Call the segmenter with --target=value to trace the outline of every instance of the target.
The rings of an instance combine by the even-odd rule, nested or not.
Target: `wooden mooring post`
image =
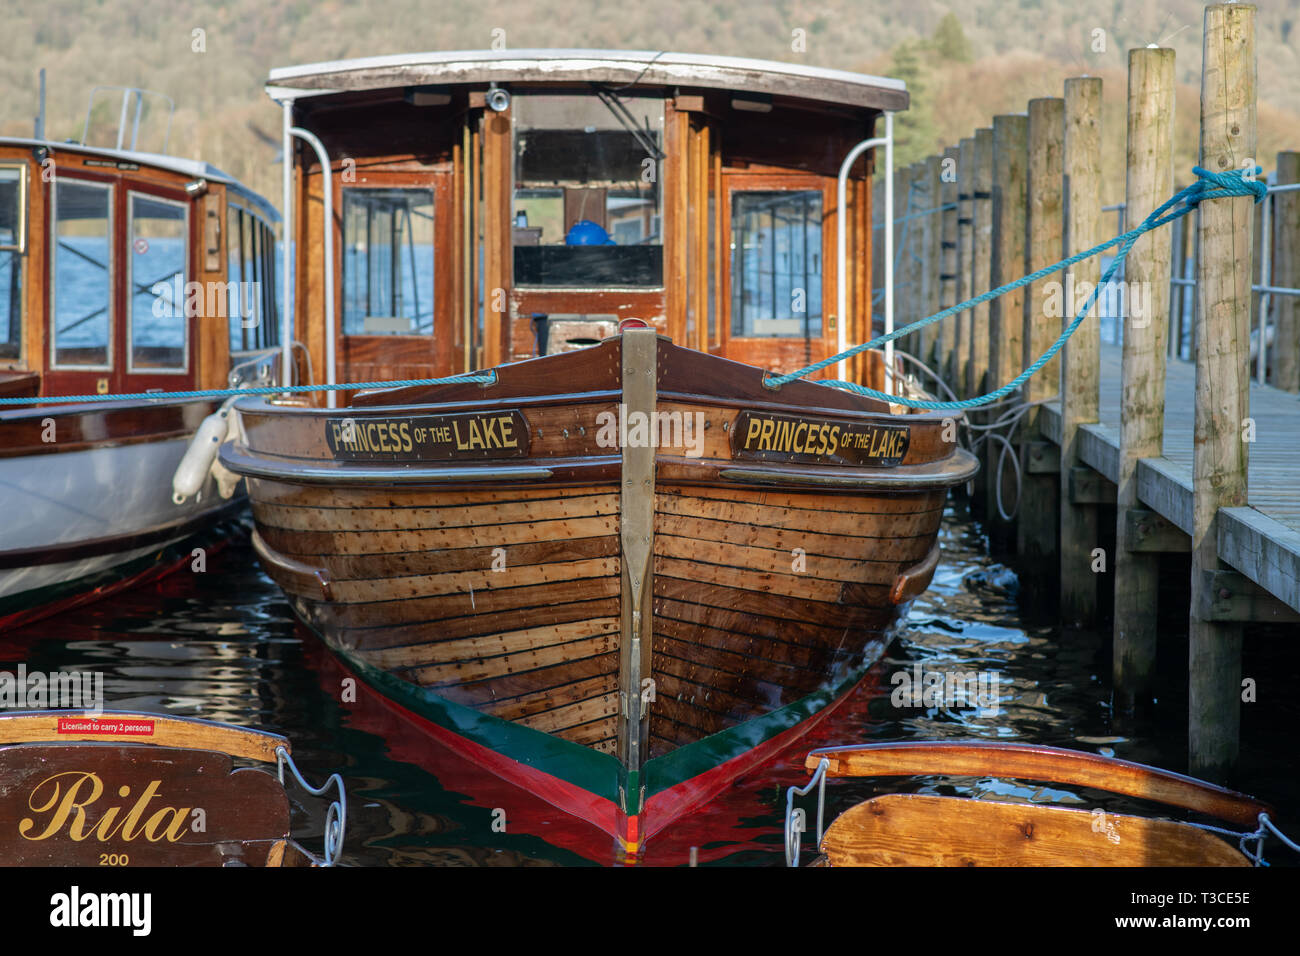
[[[925,206],[923,173],[925,168],[920,162],[909,165],[905,178],[907,219],[905,234],[906,238],[902,251],[904,270],[908,284],[905,300],[905,309],[901,323],[896,320],[895,329],[904,323],[909,324],[922,317],[923,259],[925,218],[922,214]],[[920,334],[915,332],[906,337],[906,350],[916,355],[920,347]]]
[[[981,295],[990,289],[992,228],[993,132],[990,127],[975,130],[973,153],[974,166],[971,185],[972,247],[970,267],[969,296]],[[982,302],[969,311],[970,348],[964,388],[967,398],[984,394],[990,359],[990,303]],[[971,485],[973,493],[971,504],[973,513],[987,522],[989,516],[986,507],[989,469],[983,466],[976,475]],[[974,422],[985,424],[990,420],[990,413],[982,409],[975,409],[969,415]]]
[[[972,243],[970,296],[982,294],[990,289],[993,220],[992,212],[993,164],[993,130],[989,128],[976,129],[974,140],[972,188]],[[971,396],[982,395],[990,362],[990,303],[984,302],[972,308],[970,324],[972,329],[970,359],[966,381],[967,392]]]
[[[958,301],[963,301],[975,294],[971,284],[973,273],[974,229],[975,140],[973,136],[959,140],[957,170],[959,191],[958,246],[959,259],[958,270]],[[956,362],[952,383],[953,390],[962,398],[970,397],[966,387],[971,359],[972,311],[968,309],[953,317],[956,328]]]
[[[1021,277],[1025,258],[1026,206],[1027,115],[995,115],[993,126],[992,185],[992,230],[989,287],[996,287]],[[1022,370],[1023,342],[1023,289],[1017,289],[990,301],[990,366],[987,388],[999,388],[1013,379]],[[1015,507],[1007,475],[998,476],[998,463],[1004,452],[1002,444],[991,439],[985,445],[984,467],[987,472],[985,509],[991,544],[999,551],[1009,546],[1012,526],[1002,519],[998,506],[998,482],[1001,477],[1005,508]],[[1013,459],[1008,469],[1018,467]]]
[[[941,250],[940,291],[943,308],[948,308],[960,301],[959,258],[959,188],[956,171],[960,153],[956,147],[947,147],[941,156],[941,203],[945,208],[941,214]],[[940,323],[936,371],[948,381],[952,382],[956,358],[956,332],[959,316],[951,316]]]
[[[1272,299],[1275,322],[1273,357],[1273,385],[1293,393],[1300,392],[1300,297],[1276,294]],[[1300,191],[1280,192],[1274,197],[1275,213],[1273,218],[1276,234],[1271,285],[1284,288],[1300,288]],[[1300,151],[1278,152],[1276,164],[1277,183],[1281,185],[1300,183]]]
[[[942,237],[942,191],[941,174],[942,156],[930,156],[925,162],[926,203],[925,230],[923,300],[922,317],[932,315],[941,310],[942,264],[943,260]],[[934,323],[921,329],[921,347],[919,358],[928,365],[934,362],[940,323]]]
[[[1036,405],[1022,418],[1020,458],[1021,492],[1017,530],[1017,550],[1029,584],[1024,593],[1056,594],[1059,525],[1058,512],[1059,454],[1055,445],[1046,440],[1040,431],[1041,407]],[[1026,181],[1027,194],[1024,275],[1060,260],[1062,252],[1063,222],[1062,152],[1064,123],[1064,100],[1059,98],[1036,98],[1028,103]],[[1060,331],[1047,311],[1047,278],[1024,287],[1022,369],[1046,352]],[[1021,394],[1027,402],[1041,403],[1059,393],[1059,355],[1028,380]]]
[[[1209,199],[1198,207],[1197,332],[1194,426],[1191,603],[1189,638],[1189,760],[1192,773],[1209,778],[1221,778],[1237,758],[1240,717],[1242,624],[1207,620],[1205,610],[1213,602],[1214,574],[1222,568],[1218,553],[1219,509],[1247,505],[1247,445],[1243,431],[1249,414],[1249,342],[1251,299],[1251,246],[1255,205],[1250,197]],[[1253,167],[1256,155],[1256,73],[1254,28],[1255,6],[1225,3],[1205,8],[1199,165],[1216,172]]]
[[[1084,466],[1079,456],[1079,425],[1099,421],[1099,310],[1096,303],[1062,351],[1061,406],[1062,412],[1060,529],[1061,619],[1068,626],[1090,626],[1096,623],[1099,561],[1105,562],[1105,555],[1098,556],[1098,517],[1095,503],[1082,501],[1076,491]],[[1101,78],[1076,77],[1065,80],[1065,115],[1063,158],[1067,210],[1065,251],[1067,256],[1094,246],[1102,238],[1101,183]],[[1062,276],[1062,324],[1070,323],[1100,277],[1099,259],[1094,257],[1075,265]]]
[[[1166,337],[1169,325],[1171,230],[1164,228],[1143,234],[1125,259],[1125,298],[1122,356],[1116,551],[1114,566],[1113,662],[1114,712],[1121,716],[1131,712],[1138,700],[1147,698],[1156,658],[1159,553],[1153,551],[1136,529],[1159,518],[1141,506],[1138,496],[1137,467],[1139,459],[1162,456],[1166,371]],[[1130,49],[1128,63],[1127,124],[1126,222],[1135,226],[1173,193],[1172,157],[1175,83],[1175,51],[1165,48]]]

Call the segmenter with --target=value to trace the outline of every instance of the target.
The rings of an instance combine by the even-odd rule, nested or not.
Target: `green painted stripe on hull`
[[[641,811],[638,780],[645,780],[646,798],[709,771],[812,717],[854,686],[876,660],[875,656],[844,679],[776,710],[647,761],[639,774],[628,776],[620,760],[611,755],[461,705],[336,649],[356,673],[376,690],[408,710],[482,746],[618,804],[620,784],[624,787],[628,799],[627,814],[634,815]]]
[[[857,683],[879,656],[873,654],[870,659],[847,677],[769,713],[680,747],[662,756],[647,761],[643,768],[647,798],[689,780],[741,755],[805,721],[833,702]]]
[[[375,667],[343,651],[337,651],[366,682],[399,705],[436,724],[522,764],[544,772],[617,804],[622,764],[617,758],[576,743],[457,704],[435,693]]]

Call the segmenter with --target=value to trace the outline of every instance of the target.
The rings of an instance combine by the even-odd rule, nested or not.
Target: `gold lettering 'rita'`
[[[33,833],[41,824],[33,817],[24,817],[18,824],[19,834],[25,839],[36,842],[56,837],[66,828],[68,837],[77,843],[93,837],[103,843],[115,838],[131,843],[143,834],[145,841],[155,843],[164,839],[171,843],[178,842],[188,831],[187,823],[192,808],[160,805],[146,818],[149,806],[159,795],[160,780],[152,780],[120,819],[124,806],[108,806],[93,825],[88,824],[86,809],[98,804],[105,791],[104,783],[95,772],[74,770],[57,773],[40,782],[29,794],[28,807],[36,815],[49,814],[42,831]],[[130,787],[123,785],[116,792],[124,800],[130,797]]]

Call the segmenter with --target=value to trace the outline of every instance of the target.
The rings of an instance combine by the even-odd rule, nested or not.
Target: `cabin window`
[[[263,319],[260,327],[258,339],[260,347],[273,346],[279,342],[279,312],[276,292],[274,263],[276,250],[275,231],[264,221],[256,220],[262,235],[262,255],[259,287]]]
[[[186,204],[132,192],[129,197],[130,356],[130,371],[172,372],[185,370],[187,363],[186,277],[188,258],[188,209]]]
[[[241,325],[248,327],[251,335],[262,326],[262,321],[260,296],[255,293],[259,287],[261,267],[258,252],[258,224],[252,215],[245,210],[242,215],[241,242],[241,270],[243,282],[240,287],[240,307]]]
[[[273,285],[274,236],[269,226],[246,209],[232,203],[227,210],[227,312],[231,353],[261,350],[275,347],[279,342],[278,312]]]
[[[110,239],[112,232],[111,209],[112,186],[60,177],[54,182],[53,207],[51,308],[54,330],[52,345],[54,366],[107,370],[110,366],[111,275],[114,266]]]
[[[611,92],[605,95],[521,94],[515,98],[515,182],[513,216],[513,280],[519,286],[584,288],[659,287],[663,284],[661,229],[664,107],[662,97],[626,96]]]
[[[231,353],[250,350],[250,329],[245,327],[243,303],[242,238],[243,214],[241,208],[232,204],[227,209],[226,239],[227,253],[227,296],[226,311],[230,340]]]
[[[735,337],[820,337],[822,318],[822,196],[821,190],[795,190],[791,191],[737,191],[732,194],[731,227],[731,334]]]
[[[22,349],[23,281],[23,258],[25,251],[27,208],[26,197],[26,166],[0,166],[0,360],[20,358]]]
[[[403,336],[432,333],[434,308],[434,196],[429,188],[353,188],[343,190],[343,333],[350,335],[398,334]]]

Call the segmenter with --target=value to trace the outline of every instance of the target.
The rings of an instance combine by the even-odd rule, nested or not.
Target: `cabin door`
[[[115,182],[108,177],[59,175],[49,185],[49,261],[45,339],[48,350],[44,392],[51,395],[109,393],[117,370],[113,335],[119,310],[113,292],[115,279],[121,268],[114,235],[118,215]]]
[[[834,188],[824,177],[780,174],[739,174],[724,176],[723,224],[727,261],[722,264],[724,330],[723,355],[734,360],[780,372],[788,372],[831,355],[835,340],[834,291],[834,222],[827,212],[834,209]]]
[[[194,337],[196,318],[208,296],[192,279],[195,273],[191,252],[195,245],[191,231],[198,227],[191,214],[191,202],[184,192],[122,181],[117,187],[121,265],[118,285],[123,314],[115,344],[115,364],[118,370],[113,390],[127,393],[186,390],[195,384]]]
[[[187,282],[191,273],[190,205],[185,194],[86,173],[59,174],[49,187],[50,253],[46,339],[49,348],[45,392],[54,395],[184,390],[193,383],[193,318],[186,315]]]
[[[341,291],[340,354],[347,377],[340,370],[339,381],[386,381],[436,377],[452,374],[458,334],[452,309],[452,240],[451,171],[421,171],[415,172],[357,172],[355,182],[341,183],[340,200],[342,230],[340,284]]]

